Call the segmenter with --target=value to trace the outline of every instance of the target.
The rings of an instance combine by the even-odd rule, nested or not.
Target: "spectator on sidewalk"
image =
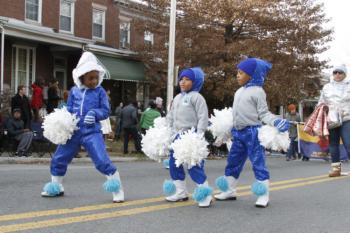
[[[292,104],[288,105],[288,112],[286,115],[286,119],[291,123],[290,126],[289,131],[290,145],[288,150],[287,155],[286,161],[290,161],[291,159],[295,160],[296,158],[296,154],[298,154],[298,158],[300,159],[300,156],[298,152],[298,143],[297,122],[301,122],[301,119],[299,114],[296,110],[296,105]]]
[[[13,110],[13,117],[9,118],[7,122],[6,127],[9,133],[9,136],[14,138],[15,140],[19,142],[19,144],[16,151],[16,155],[21,156],[28,156],[28,151],[31,145],[33,137],[33,133],[27,128],[24,127],[24,123],[21,119],[21,109],[17,108]]]
[[[59,93],[59,84],[57,80],[53,80],[48,90],[48,94],[47,109],[47,113],[49,114],[54,111],[55,108],[58,108],[58,104],[59,104],[60,97],[58,93]]]
[[[25,94],[25,86],[23,85],[19,85],[17,89],[17,93],[11,100],[11,110],[13,113],[15,109],[19,109],[21,112],[20,117],[21,115],[21,120],[23,120],[24,124],[24,129],[30,129],[31,125],[31,121],[32,117],[31,113],[31,109],[29,101],[26,95]]]
[[[323,88],[320,95],[319,104],[323,103],[327,105],[329,109],[328,116],[329,140],[329,149],[332,159],[331,170],[329,173],[329,177],[336,177],[341,176],[341,172],[340,149],[339,150],[340,138],[342,141],[349,158],[350,154],[350,79],[347,75],[347,69],[345,65],[341,65],[333,68],[333,74],[331,78],[330,83],[327,83]]]
[[[154,120],[162,115],[156,109],[156,105],[154,101],[150,99],[149,104],[149,108],[146,109],[143,113],[141,117],[140,123],[141,133],[144,134],[146,133],[146,129],[147,130],[154,125]]]
[[[130,104],[124,107],[121,112],[121,128],[123,129],[124,137],[124,151],[123,149],[124,154],[128,154],[128,147],[129,137],[132,136],[134,140],[135,148],[136,152],[141,152],[140,137],[140,136],[137,129],[138,122],[137,113],[137,102],[130,102]]]
[[[34,119],[34,121],[38,122],[39,120],[39,110],[42,108],[43,104],[43,91],[44,81],[41,79],[37,79],[32,85],[32,93],[31,107],[33,111]]]

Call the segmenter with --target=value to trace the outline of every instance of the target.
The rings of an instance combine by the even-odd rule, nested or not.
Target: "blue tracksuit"
[[[205,161],[201,161],[203,162],[199,165],[194,166],[189,169],[188,168],[188,172],[193,181],[197,183],[198,184],[202,184],[206,181],[207,177],[205,173],[204,168]],[[185,180],[185,174],[183,166],[176,167],[175,160],[173,156],[174,151],[173,153],[172,149],[170,152],[169,165],[170,177],[171,175],[172,180],[181,180],[181,181]],[[177,136],[175,140],[179,137]]]
[[[269,172],[266,166],[265,161],[265,151],[264,147],[260,145],[258,138],[258,130],[259,126],[251,126],[240,130],[232,129],[232,135],[234,139],[227,160],[227,165],[225,169],[225,176],[232,176],[237,180],[242,170],[247,157],[250,159],[256,179],[261,181],[269,179]]]
[[[233,118],[234,122],[232,131],[233,141],[227,160],[227,165],[225,169],[225,175],[238,179],[248,156],[250,159],[256,179],[262,181],[269,179],[269,172],[265,163],[265,150],[263,146],[261,146],[258,137],[258,130],[261,126],[261,121],[272,126],[277,117],[268,111],[266,100],[266,94],[262,88],[267,74],[272,66],[270,63],[256,58],[249,58],[240,63],[237,68],[243,71],[252,78],[242,87],[236,92],[233,104]]]
[[[100,86],[98,86],[94,89],[79,88],[76,86],[70,90],[67,106],[67,110],[71,113],[76,114],[80,120],[78,124],[79,130],[75,131],[71,139],[64,145],[59,145],[51,161],[51,174],[55,176],[64,176],[68,165],[79,151],[82,144],[95,164],[96,169],[105,175],[111,175],[115,173],[117,169],[111,162],[107,153],[103,138],[99,121],[109,118],[110,107],[107,95],[104,89]],[[84,124],[84,118],[89,111],[94,111],[96,120],[95,124],[89,125]]]
[[[198,133],[204,133],[208,125],[208,109],[204,98],[198,93],[200,90],[204,82],[204,74],[202,70],[196,67],[197,68],[192,68],[183,70],[179,78],[179,82],[184,77],[189,77],[192,81],[192,89],[187,93],[181,93],[176,96],[173,102],[172,107],[167,117],[174,134],[190,129],[194,126]],[[192,180],[198,184],[202,184],[206,181],[207,177],[204,170],[204,161],[199,165],[197,165],[188,170]],[[169,165],[170,175],[173,180],[185,180],[185,174],[183,166],[176,167],[175,163],[175,159],[173,156],[173,150],[170,153]],[[175,141],[178,137],[177,134]]]

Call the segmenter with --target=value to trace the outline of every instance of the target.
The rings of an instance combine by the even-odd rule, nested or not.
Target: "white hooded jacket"
[[[343,122],[350,120],[350,78],[346,77],[345,79],[340,82],[334,81],[334,80],[332,76],[329,84],[328,82],[323,88],[320,95],[319,104],[323,103],[327,105],[329,107],[329,111],[338,112],[340,113],[341,118]]]

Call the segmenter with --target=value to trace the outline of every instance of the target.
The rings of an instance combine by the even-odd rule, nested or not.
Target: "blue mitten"
[[[89,126],[90,126],[94,124],[95,124],[96,120],[96,116],[95,118],[96,115],[94,111],[89,111],[86,115],[84,119],[84,124],[85,124]]]
[[[274,121],[274,125],[280,132],[284,132],[288,130],[290,126],[289,120],[288,122],[286,119],[277,119]]]

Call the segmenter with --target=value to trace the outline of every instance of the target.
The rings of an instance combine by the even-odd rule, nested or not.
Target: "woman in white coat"
[[[331,170],[329,173],[329,177],[336,177],[341,175],[341,168],[339,146],[341,138],[348,155],[350,157],[350,80],[347,76],[347,70],[345,65],[341,65],[333,69],[333,74],[330,82],[323,87],[320,98],[319,103],[324,103],[329,107],[328,118],[329,128],[330,134],[329,138],[330,144],[329,148],[331,155],[332,161]]]

